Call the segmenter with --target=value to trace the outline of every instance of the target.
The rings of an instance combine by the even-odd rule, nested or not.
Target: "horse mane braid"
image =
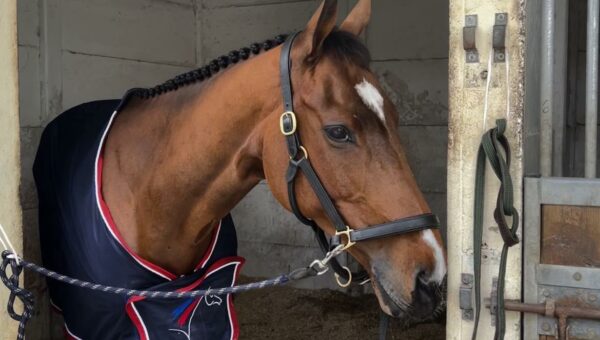
[[[160,84],[150,88],[137,88],[130,94],[138,97],[144,99],[152,98],[167,92],[174,91],[181,87],[208,79],[208,78],[231,65],[247,59],[252,55],[257,55],[263,51],[267,51],[283,43],[287,39],[288,34],[281,34],[272,39],[268,39],[261,43],[254,43],[247,47],[232,51],[228,54],[216,58],[206,65],[179,75]]]

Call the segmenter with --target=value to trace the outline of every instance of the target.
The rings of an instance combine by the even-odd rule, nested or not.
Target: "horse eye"
[[[341,125],[334,125],[336,126],[331,126],[325,127],[325,131],[329,139],[330,139],[335,142],[342,143],[350,142],[352,141],[351,137],[350,132],[345,126]]]

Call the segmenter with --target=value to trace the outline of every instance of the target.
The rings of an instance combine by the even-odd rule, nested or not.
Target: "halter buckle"
[[[296,132],[297,126],[297,122],[295,113],[291,111],[286,111],[281,115],[280,120],[280,129],[282,133],[284,136],[288,136],[292,135]]]
[[[351,240],[351,234],[350,234],[353,230],[348,226],[346,226],[346,230],[340,231],[336,231],[335,235],[338,236],[345,235],[347,240],[347,243],[343,246],[342,250],[346,250],[351,247],[356,243]],[[340,240],[341,242],[341,237]]]

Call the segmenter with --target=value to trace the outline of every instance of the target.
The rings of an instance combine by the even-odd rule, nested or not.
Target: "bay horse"
[[[339,241],[367,272],[382,310],[390,316],[425,318],[439,305],[438,286],[446,274],[446,256],[439,231],[430,227],[432,215],[411,171],[397,134],[397,112],[369,68],[370,56],[358,38],[370,20],[371,0],[360,0],[342,24],[337,28],[337,1],[325,0],[302,32],[287,40],[281,36],[220,57],[205,67],[186,73],[153,88],[130,90],[121,101],[99,101],[80,105],[61,114],[45,129],[33,168],[40,202],[40,231],[44,264],[50,269],[93,282],[130,288],[179,291],[233,285],[244,259],[237,257],[235,232],[229,212],[263,178],[281,205]],[[181,301],[152,301],[137,297],[125,299],[90,292],[49,281],[52,303],[64,314],[67,334],[74,338],[97,339],[115,338],[142,339],[172,337],[234,339],[239,336],[231,296]],[[365,242],[351,242],[361,232],[372,233],[376,224],[378,233],[388,237],[365,237]],[[406,224],[416,220],[418,225],[411,233],[406,230]],[[404,227],[402,233],[389,229]]]

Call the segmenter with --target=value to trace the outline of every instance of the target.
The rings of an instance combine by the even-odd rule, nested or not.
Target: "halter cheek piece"
[[[317,175],[309,160],[308,151],[302,146],[299,133],[297,129],[298,123],[293,108],[293,92],[291,80],[291,51],[293,43],[299,32],[296,32],[288,37],[282,48],[280,60],[280,72],[284,111],[280,118],[280,129],[285,138],[290,159],[286,177],[288,189],[288,197],[293,213],[303,223],[311,227],[315,233],[321,249],[326,253],[344,243],[342,250],[346,250],[358,242],[393,236],[433,228],[439,228],[439,219],[433,214],[429,213],[405,218],[381,224],[368,226],[360,229],[350,228],[344,221]],[[325,234],[314,221],[303,215],[298,206],[295,191],[295,180],[298,170],[302,171],[320,202],[328,218],[337,230],[330,243]],[[369,274],[364,270],[358,273],[353,273],[347,268],[342,265],[333,257],[329,263],[334,270],[339,284],[343,286],[349,285],[353,278],[360,282],[367,280]],[[340,282],[340,276],[346,283]]]

